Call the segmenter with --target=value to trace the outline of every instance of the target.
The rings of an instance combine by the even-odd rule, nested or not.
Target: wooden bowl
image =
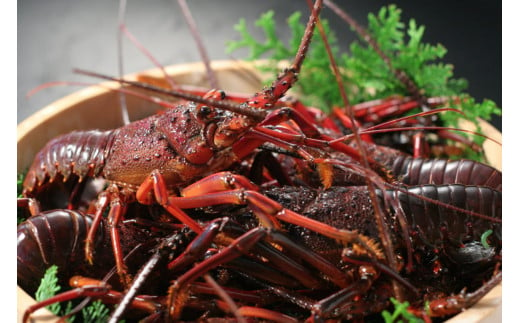
[[[98,86],[92,86],[76,92],[53,103],[34,114],[18,125],[17,130],[18,164],[18,173],[28,168],[37,152],[53,137],[76,130],[99,129],[112,129],[122,126],[122,120],[119,110],[119,94],[108,88],[119,88],[118,82],[105,82]],[[227,91],[242,93],[253,93],[258,91],[262,88],[261,84],[262,76],[251,63],[225,60],[212,62],[212,67],[215,71],[221,88]],[[450,323],[465,322],[496,322],[501,320],[501,284],[495,288],[475,306],[449,320]],[[203,63],[192,63],[171,66],[166,68],[167,73],[179,84],[195,85],[209,88]],[[126,97],[131,120],[138,120],[156,112],[159,108],[143,99],[127,95]],[[494,167],[501,169],[501,147],[487,140],[484,146],[487,158]],[[126,79],[133,80],[145,78],[150,81],[160,82],[164,75],[158,68],[141,73],[130,75]],[[18,287],[18,321],[21,321],[24,310],[35,301]],[[35,322],[52,322],[58,319],[43,308],[32,316]],[[486,122],[482,122],[483,132],[496,140],[501,141],[501,133]]]

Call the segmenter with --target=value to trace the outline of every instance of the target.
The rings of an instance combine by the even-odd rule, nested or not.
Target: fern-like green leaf
[[[23,182],[27,171],[25,171],[25,172],[17,174],[17,198],[19,198],[23,197],[22,193],[23,187]],[[17,207],[17,226],[26,220],[26,217],[25,219],[26,213],[27,213],[25,209],[21,207]]]
[[[368,13],[368,31],[385,55],[390,58],[393,69],[405,72],[421,90],[425,96],[438,96],[459,97],[461,100],[451,102],[450,107],[460,109],[470,121],[476,122],[478,118],[489,120],[493,114],[500,115],[500,110],[491,100],[485,100],[481,103],[477,103],[465,91],[468,85],[466,80],[454,78],[453,66],[442,61],[447,52],[446,48],[440,44],[434,45],[422,42],[426,28],[411,18],[407,24],[401,21],[401,10],[394,5],[383,6],[376,14]],[[326,34],[341,71],[343,83],[349,85],[349,100],[351,104],[387,97],[391,95],[409,95],[408,90],[394,74],[378,53],[363,40],[355,41],[349,45],[349,53],[339,53],[336,36],[330,29],[326,19],[321,19]],[[266,41],[262,42],[256,40],[249,32],[243,19],[234,27],[243,36],[241,40],[228,42],[227,52],[231,52],[239,48],[245,47],[250,49],[250,60],[262,58],[266,54],[272,63],[263,71],[277,71],[277,63],[283,59],[291,61],[295,55],[305,27],[301,22],[301,15],[298,11],[288,18],[288,25],[292,34],[287,47],[277,37],[275,27],[274,12],[270,11],[257,19],[256,26],[263,29]],[[342,106],[343,104],[334,75],[331,71],[329,59],[321,37],[315,35],[300,74],[299,80],[295,86],[304,104],[315,106],[328,113],[332,106]],[[447,126],[457,126],[461,114],[447,113],[440,116]],[[483,141],[474,136],[476,143]],[[409,113],[420,112],[416,110]]]
[[[57,276],[58,268],[56,265],[52,265],[47,269],[35,294],[36,301],[42,301],[54,296],[62,289],[58,284],[58,278]],[[56,303],[46,307],[53,313],[59,315],[61,308],[60,303]]]
[[[54,296],[61,290],[61,286],[58,285],[58,268],[56,265],[52,265],[47,269],[35,294],[35,301],[42,301]],[[98,322],[106,322],[110,312],[107,306],[98,300],[93,302],[88,306],[82,309],[82,318],[81,322],[87,322],[91,323]],[[73,303],[69,301],[66,305],[65,309],[62,308],[61,303],[57,303],[47,306],[48,309],[57,316],[62,316],[70,312],[73,307]],[[80,317],[76,315],[67,318],[67,322],[73,322]]]
[[[110,312],[107,306],[103,304],[100,300],[96,300],[87,307],[82,310],[83,322],[88,323],[96,323],[107,322],[108,318]]]
[[[381,314],[385,322],[386,323],[401,323],[405,322],[410,323],[421,323],[425,322],[422,319],[418,318],[407,310],[410,304],[406,301],[401,303],[394,298],[390,298],[390,300],[393,304],[394,308],[393,314],[386,310],[384,310]]]
[[[267,54],[271,64],[267,67],[259,67],[265,71],[272,71],[274,76],[278,69],[277,63],[282,60],[292,60],[296,54],[306,26],[301,21],[302,16],[300,12],[294,12],[286,21],[292,33],[287,45],[283,44],[276,35],[275,28],[274,11],[267,11],[256,21],[255,25],[263,30],[265,41],[256,40],[247,29],[246,22],[242,18],[235,27],[243,39],[236,41],[227,42],[227,53],[232,52],[240,48],[250,48],[248,60],[264,59]],[[329,111],[331,106],[341,101],[335,79],[330,70],[330,65],[325,46],[316,31],[313,37],[313,44],[302,67],[298,82],[295,86],[296,90],[302,95],[301,100],[306,104],[316,106],[325,111]],[[337,41],[326,20],[322,20],[323,26],[334,53],[338,53]],[[269,84],[273,79],[265,81]]]

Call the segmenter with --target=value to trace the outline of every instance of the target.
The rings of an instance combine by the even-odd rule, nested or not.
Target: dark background
[[[24,120],[27,116],[57,99],[79,89],[73,86],[55,87],[43,90],[29,99],[24,96],[28,91],[46,82],[77,80],[91,82],[93,80],[72,73],[72,68],[82,68],[117,76],[117,31],[118,1],[20,0],[18,4],[18,80],[18,109],[17,122]],[[381,1],[377,0],[349,1],[335,1],[365,26],[367,12],[376,12],[382,5],[394,3],[402,9],[402,21],[407,22],[412,16],[419,25],[426,25],[424,40],[432,44],[441,43],[449,50],[444,61],[454,64],[455,77],[464,77],[470,82],[468,92],[478,100],[489,97],[501,107],[502,99],[501,2],[488,0],[439,1]],[[127,6],[126,23],[129,29],[153,54],[161,64],[167,65],[201,60],[176,0],[162,1],[129,1]],[[189,0],[188,4],[197,23],[211,59],[226,59],[230,57],[225,53],[225,41],[240,38],[233,28],[240,18],[245,17],[253,31],[253,23],[261,14],[270,9],[275,10],[282,40],[288,37],[285,20],[294,10],[301,10],[305,15],[308,11],[305,1],[299,0],[225,0],[213,1]],[[129,41],[125,40],[124,49],[124,72],[129,73],[154,67]],[[328,19],[345,49],[356,36],[326,7],[321,16]],[[244,51],[232,53],[235,58],[245,57],[248,53]],[[501,118],[495,118],[492,123],[501,130]]]

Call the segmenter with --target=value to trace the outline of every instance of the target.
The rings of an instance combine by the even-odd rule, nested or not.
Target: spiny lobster
[[[220,218],[209,222],[202,233],[189,245],[179,250],[180,242],[178,230],[154,249],[154,255],[142,267],[128,291],[115,299],[121,301],[113,315],[114,323],[128,307],[141,307],[130,302],[145,285],[149,291],[151,273],[158,270],[164,276],[167,267],[173,280],[171,295],[147,312],[154,314],[168,310],[174,320],[185,316],[183,309],[191,308],[196,303],[187,303],[185,293],[196,294],[209,292],[193,280],[213,268],[228,269],[232,275],[243,275],[256,289],[271,286],[269,297],[255,298],[251,290],[241,290],[246,287],[227,279],[228,286],[222,286],[235,300],[246,306],[282,301],[302,307],[296,315],[299,320],[310,313],[314,318],[353,318],[379,312],[388,306],[388,298],[392,293],[387,282],[398,275],[387,267],[379,246],[377,228],[371,219],[374,212],[367,188],[362,186],[332,187],[326,190],[291,186],[263,189],[266,198],[271,198],[270,207],[282,207],[285,212],[296,212],[334,227],[354,230],[371,239],[366,241],[377,251],[377,258],[373,258],[355,246],[345,247],[332,239],[326,238],[298,225],[286,225],[283,231],[258,227],[257,220],[242,209],[225,208],[219,210]],[[399,281],[406,286],[407,293],[421,295],[409,308],[419,315],[425,315],[423,303],[432,302],[426,313],[430,316],[444,316],[456,313],[465,307],[473,304],[500,280],[494,274],[501,257],[501,193],[493,188],[455,184],[411,186],[401,191],[388,191],[384,194],[396,194],[410,225],[414,267],[407,270],[406,240],[399,233],[396,217],[390,213],[385,217],[392,228],[392,235],[400,263]],[[74,294],[59,295],[52,301],[63,301],[72,297],[92,295],[109,302],[112,294],[105,289],[94,295],[81,288]],[[487,238],[490,248],[481,244],[481,236],[487,231],[493,231]],[[447,208],[423,200],[422,196],[448,204]],[[485,215],[496,222],[468,215],[467,211]],[[207,250],[213,243],[223,248],[216,252]],[[466,287],[470,292],[452,296],[450,295]],[[234,239],[230,245],[221,233]],[[483,287],[479,288],[481,280],[490,280]],[[321,298],[325,289],[330,297]],[[274,317],[281,321],[284,313]],[[268,315],[258,308],[257,314]],[[54,216],[55,212],[39,216]],[[383,192],[378,192],[379,198],[383,199]],[[165,259],[172,261],[165,267]],[[49,247],[39,246],[43,251]],[[200,265],[193,263],[199,259]]]
[[[99,198],[95,219],[86,241],[85,251],[88,262],[93,262],[92,245],[94,236],[105,209],[110,202],[109,222],[118,272],[123,281],[129,282],[119,244],[117,224],[122,216],[125,203],[136,197],[141,203],[149,204],[155,200],[172,214],[198,233],[202,232],[202,227],[168,200],[168,189],[176,189],[207,175],[229,167],[249,154],[264,141],[273,142],[286,147],[292,147],[306,159],[313,160],[312,156],[294,143],[288,143],[266,131],[265,125],[276,124],[289,118],[297,122],[309,136],[318,136],[321,140],[330,138],[322,134],[309,122],[291,109],[277,109],[269,113],[265,109],[271,108],[295,82],[313,33],[313,29],[321,7],[321,1],[317,1],[314,8],[298,53],[292,65],[269,87],[239,106],[219,102],[225,95],[220,91],[209,92],[204,98],[188,95],[187,98],[202,104],[188,102],[166,111],[162,114],[152,116],[112,131],[101,131],[73,132],[50,141],[37,155],[24,180],[24,195],[28,196],[47,181],[52,181],[60,174],[66,181],[71,174],[78,176],[80,181],[89,176],[102,176],[112,183]],[[357,151],[342,143],[338,143],[331,146],[359,157]],[[217,187],[225,184],[221,178],[211,185]],[[346,232],[340,239],[348,240],[352,237]],[[332,228],[321,232],[333,232]]]
[[[240,104],[227,104],[221,91],[211,91],[203,98],[179,93],[175,94],[190,101],[174,107],[161,114],[144,119],[113,131],[102,132],[96,131],[78,132],[56,138],[47,145],[37,157],[24,183],[26,196],[36,196],[40,187],[50,181],[75,177],[82,181],[87,177],[103,176],[112,184],[98,199],[94,228],[100,223],[105,207],[111,203],[109,221],[118,270],[125,286],[131,286],[130,277],[127,277],[116,226],[128,203],[136,196],[138,201],[147,204],[156,201],[201,237],[209,232],[215,235],[222,252],[210,258],[209,267],[229,264],[229,255],[258,245],[259,241],[272,239],[272,232],[283,228],[279,220],[290,223],[303,231],[310,230],[365,250],[364,258],[351,260],[374,266],[380,271],[385,258],[365,235],[345,226],[324,223],[324,219],[307,218],[289,209],[281,208],[276,202],[260,194],[258,188],[244,178],[219,171],[234,168],[265,142],[274,144],[308,163],[317,163],[321,178],[336,179],[330,173],[342,168],[345,174],[353,170],[359,176],[367,175],[373,180],[391,168],[389,180],[414,175],[401,165],[410,165],[410,169],[421,169],[422,163],[402,157],[382,161],[375,153],[358,153],[358,145],[347,145],[336,141],[317,126],[317,122],[296,110],[276,107],[279,100],[295,81],[321,4],[317,1],[298,54],[292,66],[269,88]],[[224,232],[224,220],[205,222],[195,220],[179,209],[209,206],[223,203],[248,204],[263,225],[244,232],[241,236],[230,239],[229,233]],[[195,265],[193,269],[178,278],[172,287],[166,304],[171,318],[179,318],[185,300],[186,287],[208,267]],[[318,310],[314,306],[313,315],[324,317],[349,316],[342,307],[333,306]],[[365,266],[360,266],[370,272],[350,288],[358,293],[368,292],[372,283],[362,286],[373,273]],[[480,164],[472,163],[472,167],[484,169],[493,175],[490,186],[501,189],[501,174]],[[86,256],[91,260],[96,229],[91,229],[87,239]],[[449,163],[458,175],[465,162],[451,163],[442,161],[431,163],[444,170]],[[375,171],[364,168],[357,163],[366,157]],[[384,270],[394,279],[400,279],[394,268]],[[419,176],[417,182],[407,179],[409,185],[426,183]],[[477,179],[476,185],[488,185],[487,180]],[[169,191],[179,192],[182,197],[168,196]],[[292,125],[282,123],[289,120],[297,124],[297,132]],[[401,188],[408,197],[414,191]],[[208,245],[213,239],[200,238]],[[445,180],[441,180],[430,182],[438,185]],[[454,176],[464,184],[472,184]],[[335,266],[331,265],[327,270],[334,271]],[[500,217],[493,213],[490,218]]]

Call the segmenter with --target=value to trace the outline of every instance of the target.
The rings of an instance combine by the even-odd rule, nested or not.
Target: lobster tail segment
[[[402,177],[401,180],[404,184],[410,185],[433,184],[439,185],[448,183],[457,184],[482,186],[491,188],[500,191],[502,190],[502,173],[498,170],[488,165],[476,161],[463,159],[457,160],[413,158],[409,157],[404,157],[396,158],[392,167],[392,172]]]
[[[114,131],[106,131],[92,130],[90,131],[77,131],[57,137],[49,142],[37,155],[28,171],[23,184],[24,190],[24,195],[26,195],[45,183],[54,181],[57,176],[61,173],[64,181],[68,179],[71,174],[77,175],[81,181],[88,176],[98,176],[101,172],[105,163],[110,143],[113,137]]]

